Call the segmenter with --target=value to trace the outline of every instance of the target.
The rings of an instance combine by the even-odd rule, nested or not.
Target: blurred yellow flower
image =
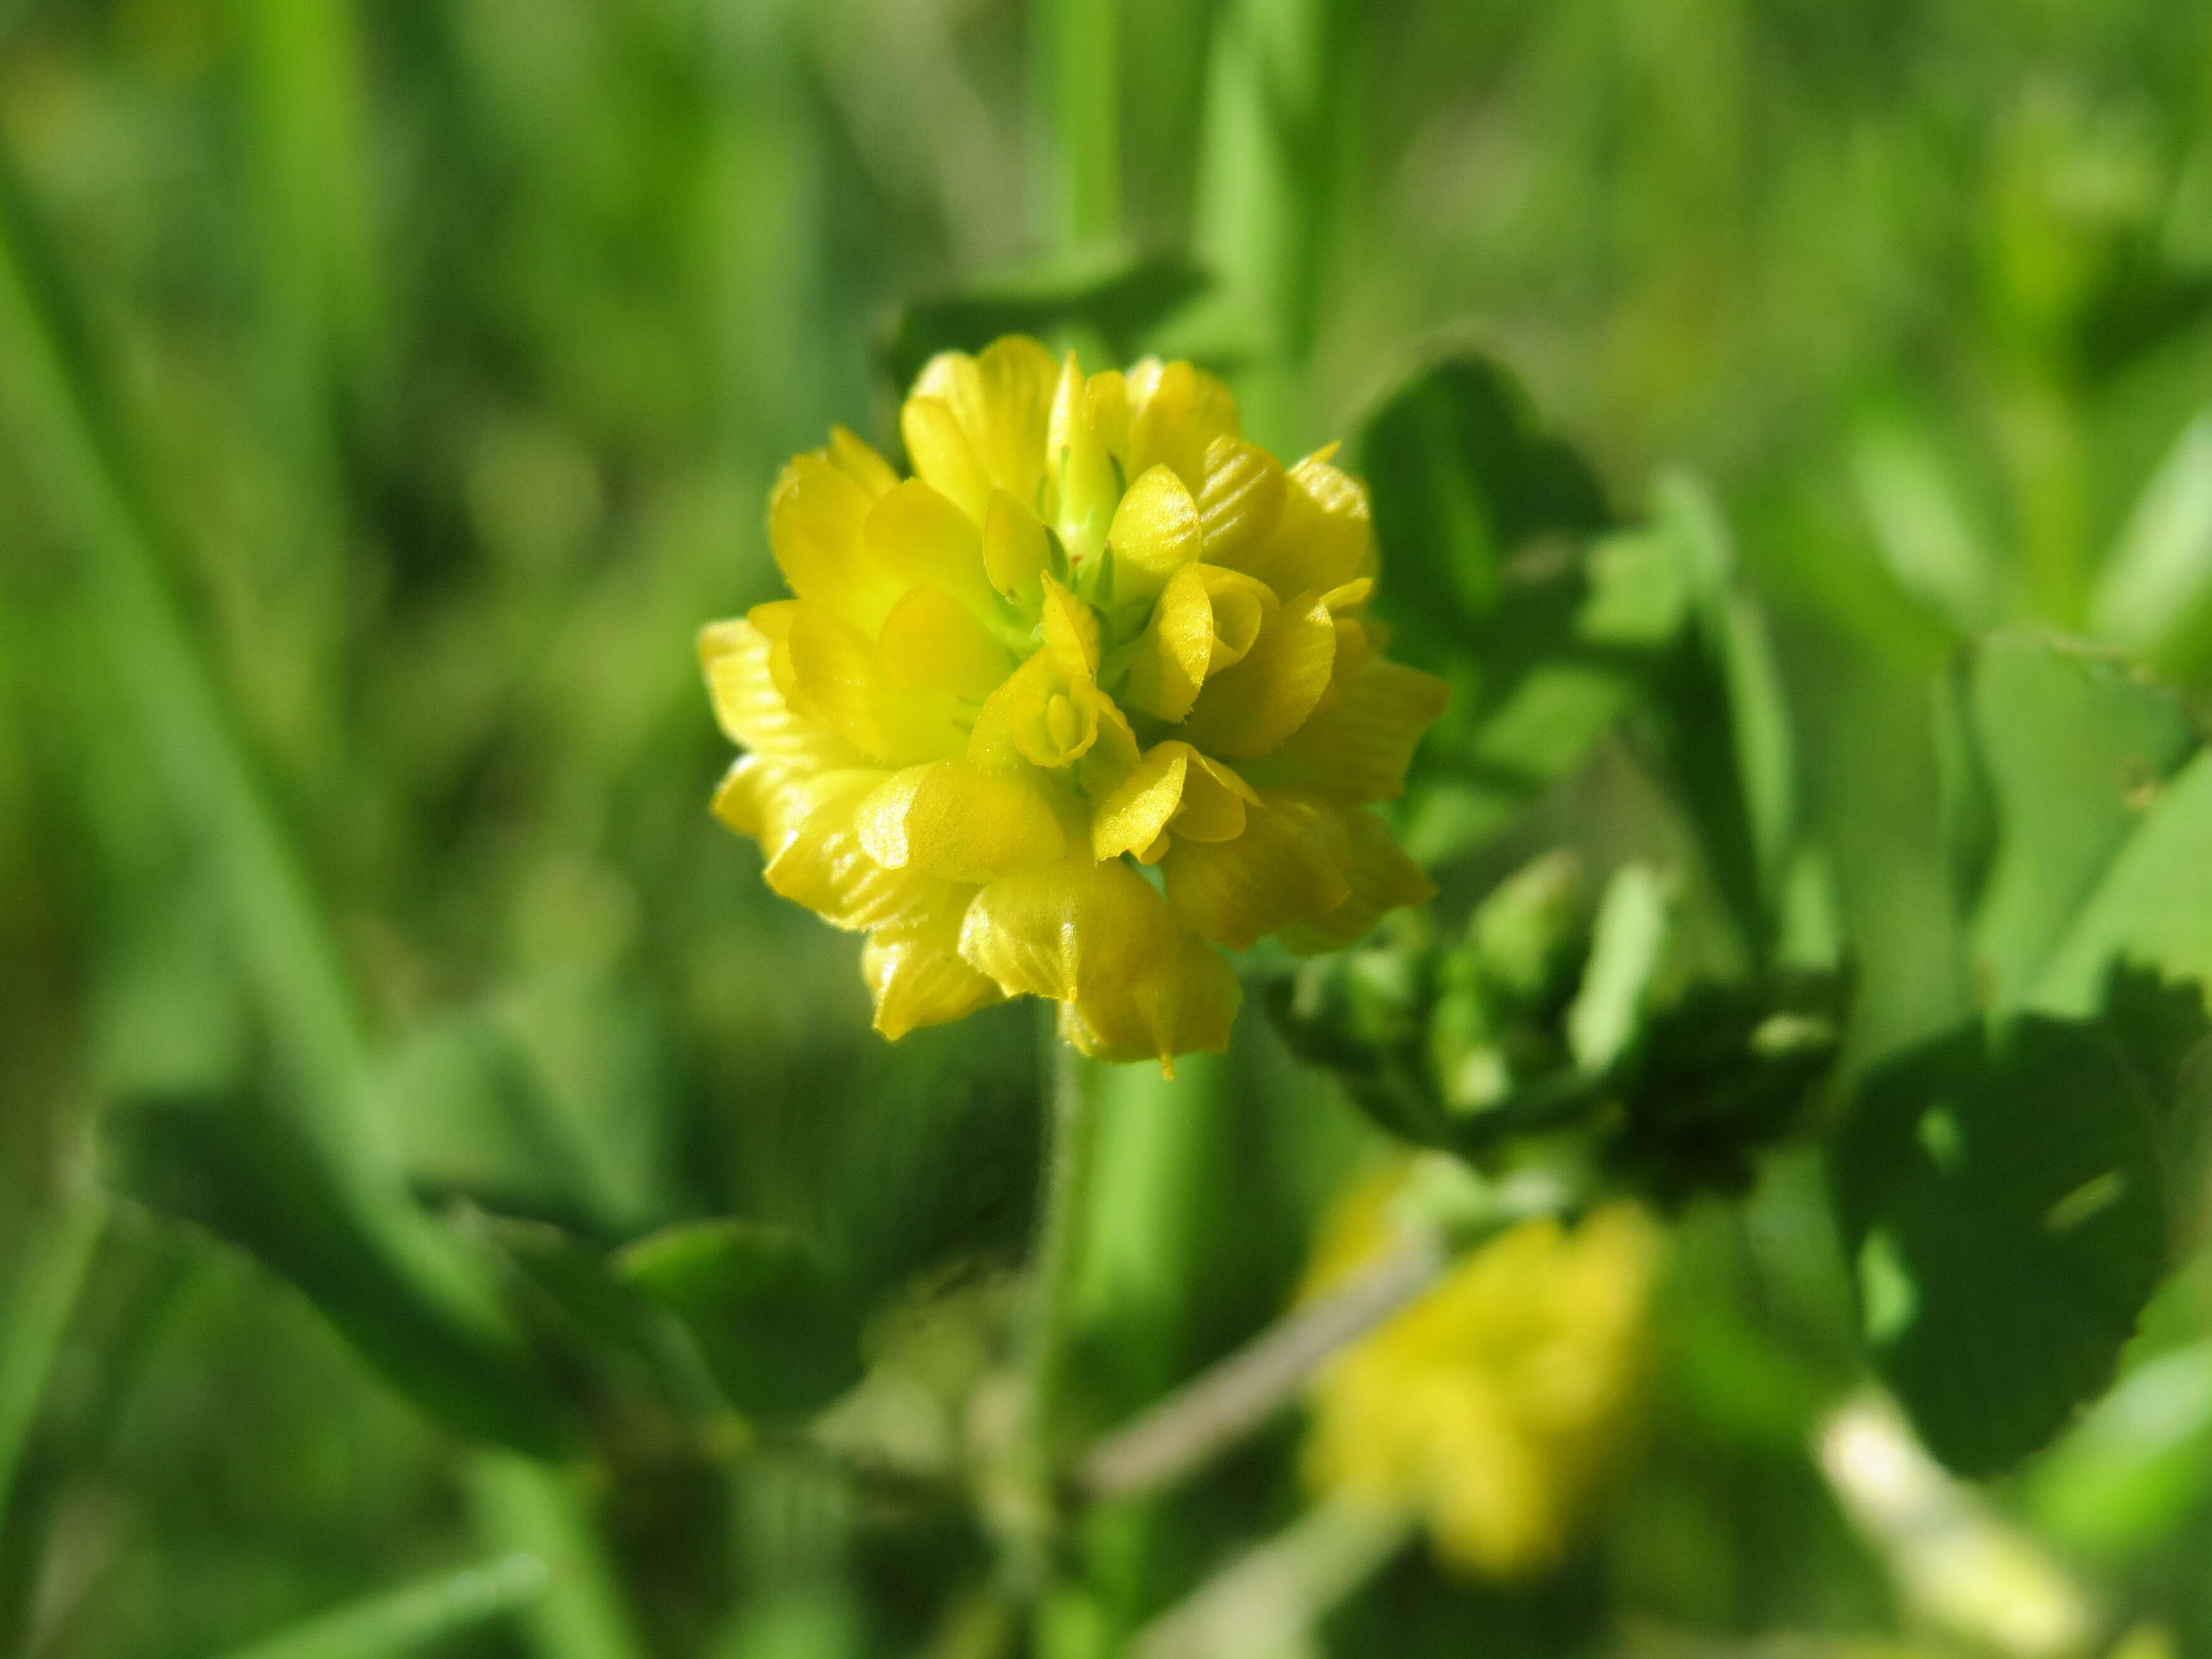
[[[1455,1569],[1497,1579],[1528,1575],[1556,1563],[1581,1515],[1621,1457],[1644,1374],[1650,1287],[1659,1249],[1659,1229],[1638,1206],[1621,1203],[1594,1212],[1571,1230],[1549,1218],[1522,1222],[1470,1254],[1425,1297],[1328,1362],[1314,1384],[1305,1472],[1316,1490],[1414,1514],[1425,1526],[1439,1558]],[[1358,1183],[1323,1227],[1307,1285],[1316,1292],[1368,1265],[1391,1244],[1389,1212],[1407,1166],[1400,1165]]]
[[[1057,1000],[1061,1034],[1086,1054],[1125,1060],[1223,1048],[1240,993],[1231,969],[1208,943],[1241,950],[1273,933],[1295,951],[1336,948],[1431,888],[1368,805],[1399,794],[1413,744],[1446,702],[1443,683],[1382,658],[1381,629],[1364,616],[1376,563],[1364,490],[1321,453],[1287,469],[1239,435],[1235,404],[1219,381],[1179,362],[1088,375],[1028,338],[1004,338],[975,356],[946,353],[925,368],[901,413],[911,479],[846,430],[787,466],[769,502],[772,550],[794,596],[704,629],[702,653],[721,726],[744,749],[714,803],[724,822],[762,842],[769,885],[841,927],[868,933],[862,963],[886,1037],[1022,993]]]

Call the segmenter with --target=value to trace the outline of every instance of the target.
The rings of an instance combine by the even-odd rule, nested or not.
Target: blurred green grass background
[[[679,1217],[743,1213],[825,1230],[886,1281],[933,1255],[1003,1266],[1023,1248],[1035,1147],[1033,1023],[1012,1009],[886,1049],[872,1036],[852,941],[776,898],[703,804],[725,758],[691,655],[697,624],[772,596],[762,501],[781,462],[841,421],[888,445],[896,392],[877,357],[896,307],[1097,242],[1198,260],[1217,283],[1166,337],[1231,367],[1261,437],[1299,450],[1339,434],[1439,340],[1477,344],[1511,364],[1628,504],[1662,463],[1692,462],[1715,480],[1780,633],[1813,804],[1854,932],[1887,951],[1862,963],[1863,1042],[1930,1030],[1960,1004],[1921,919],[1941,908],[1924,681],[1960,635],[2008,616],[2086,624],[2100,566],[2142,528],[2146,483],[2201,477],[2212,380],[2212,12],[2156,0],[1568,0],[1551,5],[1421,0],[1121,0],[1113,76],[1038,46],[1087,9],[961,0],[13,0],[0,8],[0,180],[8,245],[0,368],[0,1250],[21,1330],[45,1284],[62,1310],[52,1371],[35,1401],[0,1398],[0,1462],[21,1441],[0,1541],[0,1650],[62,1659],[210,1654],[500,1547],[498,1472],[380,1382],[300,1297],[226,1249],[125,1207],[72,1232],[95,1115],[115,1100],[221,1094],[275,1064],[355,1104],[310,1133],[391,1142],[418,1192],[484,1198],[611,1243]],[[854,1545],[851,1597],[760,1613],[821,1565],[758,1480],[731,1501],[714,1459],[653,1419],[602,1425],[617,1453],[593,1499],[644,1644],[662,1654],[919,1651],[980,1548],[957,1520],[926,1514],[918,1551]],[[1644,1559],[1616,1576],[1613,1606],[1724,1629],[1856,1627],[1882,1594],[1809,1477],[1789,1464],[1794,1425],[1644,1491]],[[1176,1348],[1130,1361],[1176,1376],[1280,1302],[1335,1173],[1367,1132],[1266,1050],[1242,1061],[1273,1082],[1236,1143],[1249,1208],[1187,1249],[1212,1263]],[[2130,1544],[2130,1589],[2212,1644],[2203,1502]],[[561,1618],[455,1636],[451,1652],[614,1659],[568,1583]],[[2170,674],[2202,689],[2212,646],[2200,615],[2154,641]],[[1708,1256],[1737,1265],[1800,1242],[1707,1217]],[[508,1116],[471,1079],[496,1048],[544,1097]],[[1489,1609],[1503,1644],[1553,1643],[1540,1612]],[[1114,135],[1107,162],[1054,137],[1087,97],[1081,131]]]

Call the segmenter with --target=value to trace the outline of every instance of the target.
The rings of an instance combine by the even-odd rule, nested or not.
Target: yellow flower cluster
[[[1443,1561],[1467,1572],[1502,1579],[1543,1571],[1560,1557],[1577,1518],[1620,1457],[1644,1368],[1650,1293],[1660,1243],[1657,1227],[1641,1209],[1623,1203],[1593,1213],[1570,1231],[1549,1218],[1521,1223],[1471,1254],[1423,1298],[1332,1359],[1316,1381],[1306,1457],[1308,1480],[1319,1490],[1418,1515]],[[1322,1290],[1372,1261],[1391,1242],[1389,1212],[1403,1167],[1358,1183],[1328,1221],[1316,1250],[1309,1290]]]
[[[1234,402],[1220,382],[1181,362],[1087,375],[1029,338],[1006,338],[974,356],[947,353],[927,364],[901,411],[910,479],[848,431],[787,466],[770,500],[770,542],[793,597],[705,629],[702,653],[721,725],[745,750],[720,787],[715,811],[763,846],[772,888],[868,939],[862,963],[887,1037],[1022,993],[1057,1000],[1062,1035],[1086,1054],[1125,1060],[1223,1048],[1240,994],[1234,973],[1208,943],[1241,951],[1271,933],[1297,951],[1334,948],[1358,939],[1386,909],[1425,898],[1431,885],[1367,805],[1398,795],[1413,747],[1446,701],[1442,682],[1385,659],[1365,605],[1376,562],[1364,490],[1321,453],[1287,469],[1240,435]]]

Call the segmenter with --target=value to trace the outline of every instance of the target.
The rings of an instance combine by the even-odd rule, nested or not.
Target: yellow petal
[[[1261,798],[1235,771],[1182,742],[1170,739],[1151,749],[1094,810],[1092,849],[1101,860],[1133,852],[1143,864],[1157,863],[1168,849],[1162,839],[1171,827],[1177,836],[1203,842],[1226,842],[1243,833],[1249,808],[1258,805]]]
[[[1023,664],[987,699],[975,720],[967,747],[969,757],[985,764],[1005,767],[1021,760],[1050,770],[1074,764],[1093,750],[1103,724],[1119,717],[1111,702],[1090,680],[1066,676],[1048,650],[1041,649]]]
[[[1172,574],[1199,559],[1203,544],[1203,528],[1195,499],[1171,467],[1155,465],[1134,480],[1115,509],[1107,536],[1115,558],[1112,602],[1118,604],[1157,593]]]
[[[1004,998],[994,981],[971,967],[957,953],[957,937],[964,905],[909,927],[881,929],[870,935],[862,952],[862,971],[875,1001],[874,1029],[892,1042],[919,1027],[951,1022]]]
[[[1446,681],[1380,657],[1369,658],[1335,708],[1316,714],[1273,754],[1254,766],[1255,777],[1264,782],[1291,787],[1340,801],[1363,803],[1395,799],[1403,793],[1406,770],[1422,734],[1443,712],[1450,694]]]
[[[1129,722],[1112,699],[1091,686],[1079,688],[1077,693],[1091,704],[1097,719],[1097,732],[1091,745],[1075,767],[1074,780],[1083,793],[1093,799],[1103,799],[1118,787],[1137,764],[1140,751]]]
[[[1316,719],[1339,708],[1350,690],[1364,673],[1373,653],[1368,627],[1362,619],[1335,613],[1333,622],[1335,643],[1329,682],[1305,726],[1310,726]]]
[[[981,884],[1014,869],[1057,860],[1066,850],[1065,836],[1051,807],[1034,786],[1017,773],[992,770],[966,758],[951,758],[895,772],[859,805],[855,816],[861,843],[872,858],[890,869],[912,869],[954,882]]]
[[[863,756],[901,764],[957,752],[966,740],[950,698],[902,690],[884,672],[870,639],[842,617],[802,600],[792,608],[784,647],[787,651],[792,680],[785,693],[794,707],[824,721]]]
[[[1062,368],[1051,407],[1046,456],[1046,476],[1054,482],[1056,498],[1054,522],[1065,544],[1072,569],[1086,573],[1103,552],[1114,513],[1126,486],[1125,456],[1128,440],[1129,411],[1126,382],[1116,370],[1085,377],[1070,352]]]
[[[1242,992],[1235,975],[1222,958],[1188,933],[1179,932],[1165,950],[1133,980],[1100,988],[1060,1006],[1057,1023],[1061,1037],[1091,1058],[1118,1061],[1158,1058],[1166,1076],[1174,1076],[1173,1058],[1188,1053],[1221,1053],[1227,1049]]]
[[[982,888],[967,911],[960,942],[961,955],[1011,994],[1032,994],[1063,1001],[1112,993],[1173,950],[1179,931],[1157,893],[1132,868],[1119,860],[1095,862],[1084,848],[1061,862],[1002,876]]]
[[[1044,474],[1047,425],[1059,368],[1051,353],[1034,339],[1007,336],[972,357],[960,353],[942,354],[926,365],[913,390],[915,396],[941,403],[958,423],[987,487],[974,502],[950,491],[981,521],[989,488],[1002,489],[1025,503],[1036,501]],[[916,457],[916,471],[929,477]]]
[[[1278,606],[1273,592],[1250,577],[1210,565],[1192,564],[1175,572],[1158,600],[1144,634],[1127,647],[1120,695],[1129,706],[1171,722],[1185,719],[1208,676],[1244,659]]]
[[[1181,808],[1170,824],[1178,838],[1206,842],[1231,841],[1242,835],[1247,827],[1249,809],[1260,805],[1261,797],[1242,776],[1222,763],[1194,749],[1190,750],[1191,766],[1185,781]]]
[[[1018,605],[1032,608],[1041,602],[1041,578],[1053,561],[1048,532],[1030,507],[1005,490],[998,489],[990,498],[982,534],[982,555],[988,580],[994,589]]]
[[[823,605],[872,632],[902,586],[872,558],[861,531],[872,501],[867,491],[819,451],[798,457],[785,468],[769,497],[769,535],[773,555],[791,590],[802,599]]]
[[[766,843],[773,835],[779,776],[773,765],[758,754],[742,755],[728,769],[719,784],[709,806],[713,814],[732,830]]]
[[[860,765],[862,758],[830,726],[793,711],[775,682],[769,665],[772,641],[748,619],[733,619],[709,624],[700,635],[699,648],[715,713],[723,730],[734,741],[778,763],[832,769]]]
[[[1261,938],[1290,923],[1324,915],[1346,902],[1352,890],[1338,865],[1349,853],[1344,825],[1334,813],[1295,795],[1263,793],[1265,808],[1250,812],[1243,833],[1232,841],[1208,842],[1178,838],[1161,864],[1169,903],[1180,921],[1206,938],[1233,949],[1248,949]]]
[[[857,931],[901,926],[963,903],[976,890],[910,869],[891,870],[869,855],[859,836],[858,806],[884,781],[880,769],[781,776],[766,802],[768,834],[762,837],[768,860],[764,879],[778,893],[817,912],[835,926]]]
[[[1099,669],[1101,646],[1097,612],[1048,574],[1042,577],[1042,634],[1044,646],[1063,673],[1078,679],[1093,678]]]
[[[1389,910],[1425,902],[1436,890],[1428,875],[1400,847],[1386,824],[1370,811],[1331,806],[1326,809],[1336,814],[1344,831],[1338,866],[1351,889],[1343,902],[1324,915],[1285,925],[1279,931],[1282,944],[1297,953],[1310,954],[1345,948],[1364,938]]]
[[[1267,451],[1240,439],[1224,437],[1214,440],[1206,454],[1205,478],[1197,497],[1203,523],[1206,562],[1237,569],[1247,569],[1247,561],[1266,539],[1283,510],[1286,483],[1283,468]]]
[[[1180,808],[1192,750],[1187,744],[1164,742],[1145,755],[1118,787],[1097,805],[1093,817],[1092,851],[1101,860],[1151,848]]]
[[[1368,499],[1364,486],[1324,460],[1310,457],[1288,471],[1279,511],[1266,534],[1246,550],[1239,566],[1268,584],[1285,598],[1340,586],[1362,574],[1371,564],[1372,533]]]
[[[898,483],[897,473],[877,451],[842,425],[834,426],[827,455],[832,465],[855,482],[872,501]]]
[[[1335,624],[1328,609],[1317,601],[1302,612],[1285,606],[1272,613],[1244,658],[1220,673],[1209,676],[1179,734],[1209,753],[1231,757],[1261,756],[1277,748],[1310,718],[1329,684],[1335,648]]]
[[[898,483],[873,503],[864,523],[863,534],[870,554],[878,567],[907,581],[930,582],[957,592],[981,597],[987,586],[979,524],[950,498],[920,478]]]
[[[939,586],[925,584],[912,587],[886,617],[876,646],[884,674],[897,686],[915,691],[935,692],[980,702],[1000,684],[1014,666],[1012,656],[965,605]]]
[[[916,476],[952,501],[979,524],[983,520],[994,483],[951,404],[939,398],[920,394],[909,397],[901,410],[901,434]]]
[[[1235,401],[1221,381],[1182,361],[1164,364],[1157,358],[1146,358],[1131,368],[1127,378],[1132,409],[1129,463],[1133,477],[1160,464],[1170,467],[1194,495],[1203,485],[1208,449],[1215,439],[1240,435]]]

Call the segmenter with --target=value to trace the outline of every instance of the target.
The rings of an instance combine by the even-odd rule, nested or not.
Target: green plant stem
[[[1034,134],[1039,227],[1054,252],[1070,255],[1111,244],[1120,232],[1120,0],[1036,0],[1031,12],[1031,123]]]
[[[477,1534],[487,1546],[535,1557],[544,1562],[550,1575],[545,1591],[520,1612],[520,1621],[540,1659],[644,1659],[645,1650],[630,1629],[622,1597],[574,1473],[504,1451],[478,1450],[469,1463],[466,1480]]]
[[[1413,1531],[1413,1518],[1404,1512],[1337,1499],[1317,1504],[1273,1537],[1237,1558],[1137,1635],[1127,1650],[1137,1659],[1198,1659],[1224,1653],[1299,1653],[1313,1650],[1313,1627],[1340,1601],[1365,1583],[1399,1551]]]
[[[1104,1499],[1140,1496],[1164,1489],[1194,1473],[1272,1417],[1331,1354],[1387,1320],[1433,1285],[1447,1266],[1443,1242],[1432,1234],[1416,1237],[1339,1290],[1288,1315],[1255,1340],[1094,1447],[1079,1465],[1078,1483],[1086,1496]]]
[[[1059,1038],[1048,1017],[1043,1053],[1050,1117],[1035,1254],[1034,1304],[1029,1352],[1028,1377],[1031,1403],[1032,1453],[1049,1514],[1066,1447],[1066,1389],[1067,1370],[1080,1317],[1079,1291],[1090,1169],[1096,1135],[1080,1058]]]
[[[58,1214],[36,1231],[0,1328],[0,1522],[4,1521],[16,1471],[35,1422],[52,1363],[96,1249],[106,1214],[104,1195],[89,1185],[66,1199]]]

